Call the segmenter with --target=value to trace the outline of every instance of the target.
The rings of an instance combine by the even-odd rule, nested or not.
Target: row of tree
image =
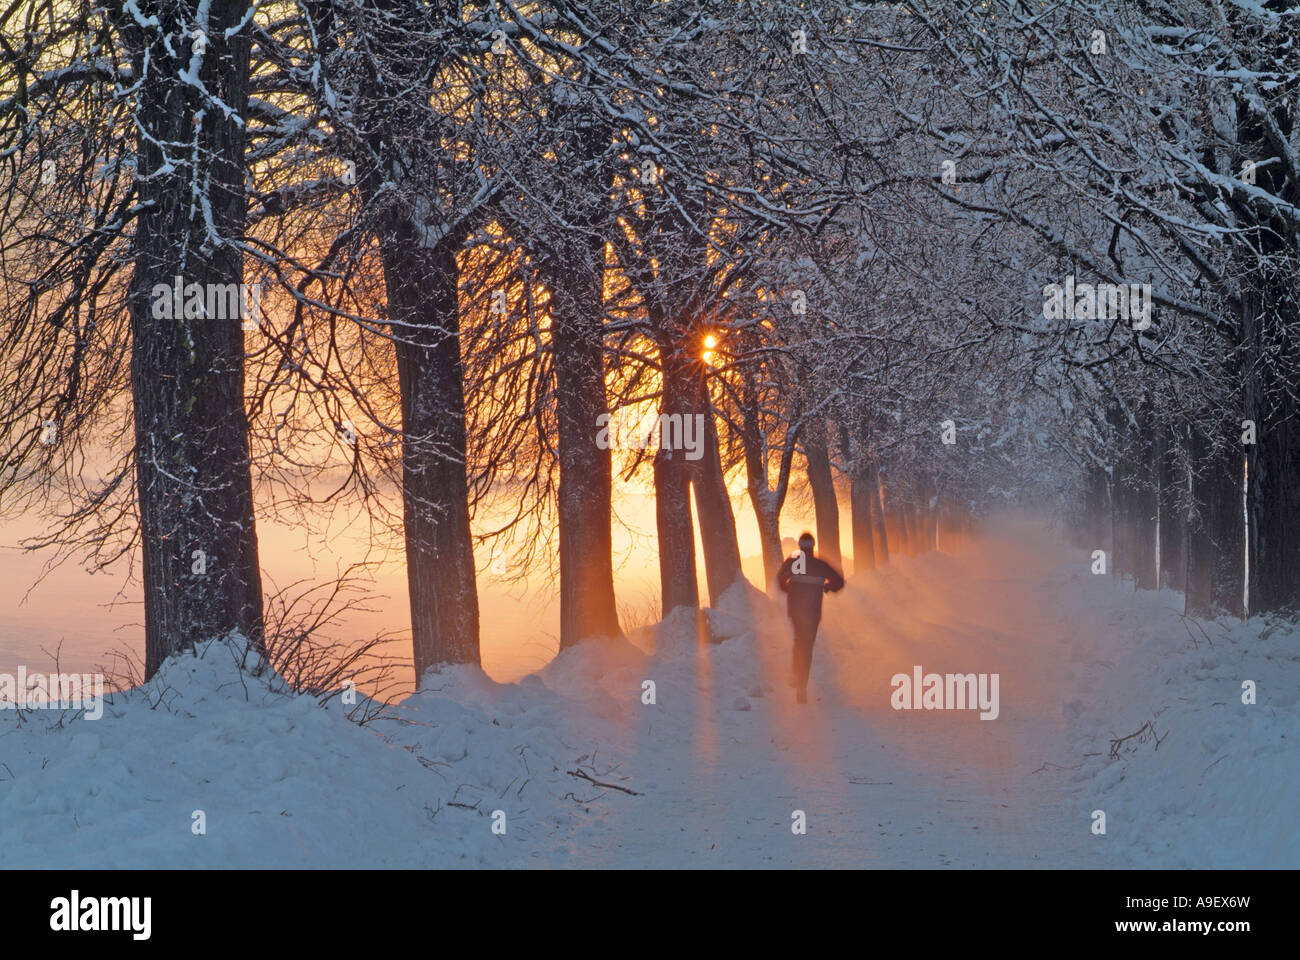
[[[1190,605],[1233,608],[1235,557],[1249,556],[1250,609],[1278,608],[1294,599],[1296,490],[1287,473],[1294,438],[1295,138],[1295,14],[1279,6],[1061,4],[835,3],[813,11],[791,0],[733,3],[497,2],[136,0],[115,8],[48,2],[15,5],[0,15],[3,284],[0,510],[42,509],[55,521],[45,541],[100,565],[138,553],[146,603],[146,672],[199,638],[237,630],[258,646],[267,640],[256,532],[259,514],[316,522],[336,509],[359,510],[406,554],[416,675],[442,662],[478,662],[475,538],[558,576],[562,645],[619,634],[611,543],[615,483],[645,477],[654,489],[663,611],[698,605],[693,501],[711,604],[743,580],[730,482],[745,482],[770,581],[781,558],[780,515],[789,494],[811,496],[823,553],[839,560],[839,501],[849,503],[855,571],[936,546],[989,506],[1016,500],[1079,507],[1097,534],[1113,516],[1113,550],[1140,585],[1186,585]],[[1149,328],[1043,310],[1042,289],[1072,275],[1095,282],[1151,284],[1157,311]],[[695,440],[613,450],[600,436],[605,417],[640,411],[701,428]],[[256,317],[155,309],[158,288],[256,287]],[[1245,458],[1247,524],[1233,520],[1237,462]],[[1234,448],[1224,424],[1254,420],[1258,442]],[[1203,8],[1217,17],[1207,29],[1183,22]]]
[[[1057,283],[1077,273],[1079,282],[1149,285],[1152,316],[1112,319],[1104,331],[1087,311],[1036,325],[1032,332],[1062,364],[1079,435],[1072,440],[1090,474],[1084,496],[1093,545],[1112,547],[1118,567],[1140,587],[1184,589],[1189,611],[1246,613],[1295,608],[1300,600],[1300,485],[1294,468],[1300,460],[1300,352],[1297,280],[1300,276],[1300,143],[1296,123],[1300,85],[1300,9],[1282,0],[1244,6],[1182,0],[1176,3],[1065,3],[1044,16],[1024,3],[987,4],[964,11],[916,7],[934,35],[968,47],[952,85],[1000,129],[978,136],[963,129],[962,165],[993,177],[1018,166],[1030,172],[1009,190],[956,204],[1016,223],[1053,257]]]

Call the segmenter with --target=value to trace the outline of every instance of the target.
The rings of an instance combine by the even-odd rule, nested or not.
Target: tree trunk
[[[1296,233],[1294,221],[1271,212],[1262,217],[1246,241],[1241,259],[1241,378],[1244,396],[1244,416],[1256,425],[1256,443],[1245,445],[1246,613],[1300,606],[1300,470],[1300,399],[1296,394],[1295,372],[1300,366],[1300,276],[1295,264]],[[1280,102],[1266,122],[1242,100],[1237,105],[1239,147],[1252,160],[1274,159],[1277,154],[1276,137],[1284,143],[1294,138],[1294,112]],[[1284,163],[1272,162],[1257,168],[1257,187],[1294,206],[1300,203],[1300,187]],[[1259,63],[1268,65],[1287,55],[1294,42],[1294,34],[1266,32],[1253,17],[1243,29],[1259,50]],[[1294,102],[1298,82],[1292,77],[1282,81],[1286,101]],[[1268,3],[1269,9],[1281,9],[1278,3]]]
[[[1157,462],[1159,487],[1160,549],[1161,586],[1180,591],[1185,590],[1186,582],[1184,503],[1186,496],[1184,475],[1181,465],[1185,452],[1180,447],[1173,425],[1162,424],[1156,428],[1160,448]]]
[[[839,512],[825,432],[825,423],[817,422],[804,427],[804,449],[809,483],[814,501],[819,556],[838,569],[842,569],[839,529]],[[853,505],[853,527],[855,562],[855,572],[858,568],[859,536],[856,500]],[[865,569],[874,568],[874,554],[870,542],[869,515],[862,526],[866,530],[867,558]]]
[[[139,17],[126,29],[138,79],[139,169],[149,175],[137,180],[140,212],[133,239],[134,270],[128,291],[132,333],[132,389],[145,614],[145,677],[151,677],[167,657],[200,641],[238,630],[259,650],[263,642],[263,608],[244,400],[243,317],[157,316],[174,311],[176,300],[154,288],[198,284],[208,305],[210,285],[243,284],[242,242],[246,211],[244,150],[249,64],[248,26],[232,34],[244,11],[239,5],[216,4],[204,28],[207,43],[198,80],[207,94],[178,77],[190,62],[194,27],[198,3],[142,3],[143,16],[159,18],[161,27],[139,27]],[[203,206],[211,212],[212,236],[205,225]],[[170,33],[176,54],[159,38]],[[216,108],[218,100],[233,113]]]
[[[935,516],[934,511],[937,499],[933,481],[929,474],[923,474],[921,478],[917,520],[920,542],[920,553],[933,552],[936,548],[935,525]]]
[[[449,238],[433,249],[422,248],[416,231],[407,219],[393,216],[378,239],[398,368],[403,434],[403,509],[415,672],[418,685],[429,668],[442,663],[480,664],[479,618],[466,477],[466,432],[459,333],[457,245]]]
[[[851,525],[853,541],[854,575],[875,569],[877,561],[873,540],[873,506],[876,496],[876,480],[864,466],[854,468],[850,480]]]
[[[786,434],[775,490],[769,486],[769,444],[761,423],[759,390],[756,375],[747,367],[740,371],[739,402],[741,425],[738,433],[743,449],[748,493],[758,527],[764,567],[764,583],[767,593],[774,594],[777,589],[776,578],[783,560],[779,520],[788,484],[796,437]]]
[[[771,505],[774,495],[769,491],[751,491],[751,499],[759,532],[764,564],[765,591],[774,596],[777,590],[776,578],[783,561],[781,537],[779,527],[779,512]]]
[[[748,492],[759,533],[764,567],[764,581],[766,592],[773,593],[776,589],[776,578],[783,560],[779,523],[782,496],[780,491],[773,491],[768,486],[766,467],[762,462],[766,447],[751,443],[748,437],[744,442]]]
[[[1098,549],[1103,549],[1109,554],[1114,553],[1109,541],[1109,507],[1108,480],[1106,472],[1101,467],[1091,467],[1088,472],[1088,479],[1085,495],[1084,537],[1085,545],[1089,552]]]
[[[588,637],[621,637],[613,583],[611,522],[612,508],[612,453],[597,443],[597,418],[608,413],[604,363],[602,288],[604,241],[598,239],[570,256],[583,258],[575,270],[561,273],[559,263],[545,273],[552,292],[551,333],[557,392],[558,456],[561,471],[558,495],[560,566],[560,645],[563,650]]]
[[[654,479],[661,590],[661,611],[664,618],[679,605],[698,609],[699,599],[695,557],[695,543],[690,500],[691,468],[684,449],[673,449],[668,436],[663,436],[654,461]],[[661,337],[659,345],[663,386],[660,414],[684,418],[692,414],[689,373],[678,345]]]
[[[1131,545],[1133,541],[1131,524],[1132,500],[1130,469],[1132,454],[1130,447],[1132,429],[1123,410],[1116,402],[1108,409],[1108,418],[1112,431],[1117,453],[1111,476],[1112,538],[1111,571],[1118,578],[1134,574],[1136,569]]]
[[[1243,453],[1246,488],[1245,517],[1248,613],[1295,606],[1300,599],[1300,482],[1295,465],[1300,462],[1300,401],[1296,396],[1294,383],[1279,375],[1279,370],[1293,370],[1300,366],[1295,335],[1300,326],[1295,300],[1287,285],[1294,286],[1298,280],[1274,268],[1261,277],[1248,277],[1241,308],[1244,349],[1242,358],[1245,417],[1255,425],[1255,442],[1241,446],[1239,436],[1234,437]],[[1283,255],[1274,242],[1268,243],[1276,261]]]
[[[1210,497],[1210,523],[1214,548],[1214,568],[1212,578],[1213,606],[1234,616],[1243,616],[1244,564],[1244,539],[1242,489],[1244,460],[1240,444],[1229,441],[1216,451],[1209,466],[1207,483]]]
[[[443,663],[479,665],[479,614],[468,500],[466,418],[460,338],[457,254],[471,225],[465,220],[433,242],[411,201],[390,190],[391,185],[423,174],[423,164],[436,162],[436,144],[423,156],[410,130],[420,128],[427,113],[428,59],[438,55],[428,40],[422,10],[396,0],[381,0],[368,24],[376,49],[384,51],[383,69],[370,70],[356,99],[357,126],[369,140],[360,150],[357,188],[374,219],[373,226],[383,271],[389,324],[396,358],[402,425],[403,521],[416,686],[429,669]],[[325,16],[328,8],[317,8],[317,16]]]
[[[880,495],[886,531],[886,538],[891,545],[895,554],[906,556],[909,550],[896,486],[891,473],[888,477],[882,474],[880,480]]]
[[[883,498],[884,482],[874,461],[868,461],[865,474],[867,487],[866,494],[870,508],[872,522],[874,530],[875,561],[877,565],[889,564],[890,554],[890,546],[887,532]]]
[[[721,465],[716,421],[706,385],[701,380],[694,385],[694,412],[702,417],[703,433],[703,454],[698,460],[688,461],[699,521],[707,584],[712,605],[716,605],[723,593],[742,576],[741,561],[734,516]]]
[[[1213,468],[1208,456],[1206,440],[1200,429],[1193,425],[1187,428],[1189,475],[1189,505],[1185,515],[1186,574],[1185,601],[1185,613],[1206,616],[1213,616],[1212,587],[1214,563],[1214,543],[1210,526],[1212,486],[1207,482],[1206,473]]]
[[[1134,488],[1132,492],[1130,522],[1133,539],[1133,556],[1135,587],[1139,589],[1156,589],[1156,482],[1153,461],[1156,454],[1149,408],[1145,398],[1138,409],[1138,425],[1131,435],[1133,444]]]

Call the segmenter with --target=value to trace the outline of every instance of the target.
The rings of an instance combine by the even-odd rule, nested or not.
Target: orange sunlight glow
[[[703,345],[706,349],[701,353],[701,358],[706,365],[714,366],[715,349],[718,345],[719,341],[717,336],[710,333],[705,336],[703,340]]]

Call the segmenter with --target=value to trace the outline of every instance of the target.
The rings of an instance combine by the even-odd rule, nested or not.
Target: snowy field
[[[452,668],[366,727],[347,721],[337,699],[326,708],[238,670],[229,648],[218,642],[171,661],[149,685],[114,697],[99,721],[47,712],[0,712],[0,865],[12,867],[534,867],[923,867],[1300,866],[1294,796],[1300,783],[1300,640],[1294,627],[1277,621],[1184,623],[1181,595],[1137,592],[1109,577],[1091,575],[1089,558],[1042,527],[1008,524],[952,553],[904,559],[828,598],[806,707],[797,706],[785,679],[790,646],[783,611],[763,598],[735,596],[715,625],[758,624],[718,645],[699,645],[692,624],[671,620],[618,646],[577,648],[517,684],[497,684],[473,668]],[[983,721],[976,710],[894,710],[890,679],[917,666],[939,673],[999,674],[999,716]],[[1255,705],[1241,702],[1245,679],[1258,685]],[[1094,834],[1094,811],[1104,811],[1106,833]],[[643,703],[644,682],[654,681],[654,704]],[[807,833],[792,831],[801,810]]]

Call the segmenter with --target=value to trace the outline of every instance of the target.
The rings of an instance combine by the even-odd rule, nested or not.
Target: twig
[[[642,795],[640,792],[614,784],[598,781],[582,770],[575,770],[565,771],[568,775],[577,777],[585,780],[597,786],[606,788],[615,789],[631,795]]]
[[[1077,765],[1069,766],[1065,766],[1049,762],[1044,762],[1044,764],[1030,773],[1035,774],[1044,770],[1050,767],[1060,770],[1072,770],[1077,769],[1083,765],[1082,763]]]
[[[1196,626],[1207,643],[1213,648],[1213,643],[1201,624],[1196,620],[1183,613],[1178,614],[1189,635],[1193,640],[1194,646],[1198,646],[1195,636],[1192,635],[1190,627],[1188,625],[1189,622]]]
[[[1112,738],[1110,742],[1110,748],[1109,759],[1119,759],[1119,749],[1124,742],[1139,736],[1149,730],[1154,736],[1155,732],[1149,721],[1142,725],[1137,731],[1126,736],[1117,738]]]

